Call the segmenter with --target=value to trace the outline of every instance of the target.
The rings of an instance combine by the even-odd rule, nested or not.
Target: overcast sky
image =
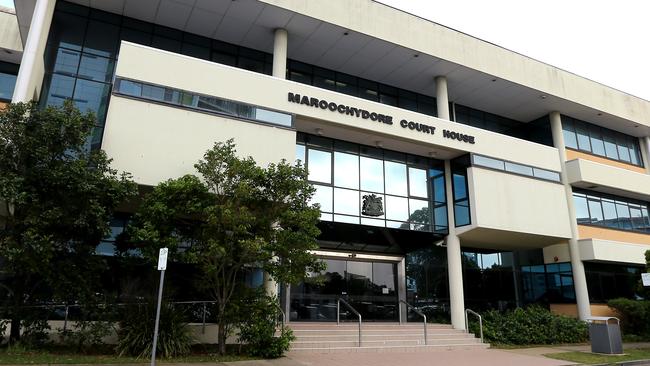
[[[539,60],[650,101],[650,0],[550,0],[536,1],[514,0],[378,0],[381,2]],[[0,0],[0,5],[13,7],[13,0]]]
[[[514,0],[378,0],[381,2],[536,59],[650,101],[650,0],[552,0],[536,1]]]

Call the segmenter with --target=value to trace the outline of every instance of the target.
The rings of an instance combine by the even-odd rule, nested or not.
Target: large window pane
[[[80,51],[81,49],[86,29],[86,19],[73,15],[61,12],[57,12],[53,18],[51,28],[52,30],[48,39],[48,43],[55,47],[64,47],[66,48]]]
[[[601,223],[604,217],[602,211],[600,200],[595,200],[589,199],[588,202],[590,215],[591,217],[591,222],[596,224]]]
[[[110,82],[112,78],[113,72],[114,61],[108,58],[88,54],[84,54],[81,59],[78,73],[80,77],[103,82]]]
[[[591,144],[592,152],[597,155],[605,156],[605,150],[604,143],[601,131],[599,127],[592,126],[590,130],[590,140]]]
[[[409,221],[419,223],[426,223],[426,224],[430,223],[430,218],[429,205],[427,201],[414,199],[409,199]]]
[[[333,212],[333,207],[332,188],[330,187],[318,185],[314,185],[315,192],[310,201],[310,204],[320,204],[320,210],[324,212]]]
[[[106,113],[109,91],[109,85],[107,84],[78,79],[76,83],[74,95],[74,103],[83,113],[90,111],[94,113],[97,119],[100,124],[104,122]]]
[[[632,228],[636,230],[641,230],[645,228],[644,221],[642,214],[641,207],[637,205],[630,205],[630,213]]]
[[[359,216],[359,192],[354,190],[335,188],[334,191],[334,212],[336,213],[357,216]]]
[[[463,175],[454,173],[453,176],[453,194],[454,200],[458,200],[463,199],[467,197],[466,181],[466,177]]]
[[[603,222],[605,226],[617,228],[618,227],[618,223],[615,203],[612,201],[603,199],[602,204],[604,220]]]
[[[563,121],[563,133],[565,145],[567,147],[576,149],[578,148],[576,135],[571,122],[567,121]]]
[[[580,123],[576,123],[575,126],[577,136],[578,144],[578,148],[582,150],[589,151],[591,151],[591,149],[588,132],[586,127],[584,124]]]
[[[446,202],[446,198],[445,185],[444,176],[438,176],[434,178],[433,179],[433,200],[436,202]]]
[[[407,174],[406,165],[404,164],[387,161],[384,162],[385,170],[385,178],[386,194],[393,194],[403,196],[408,196],[407,179]]]
[[[45,96],[43,101],[45,105],[62,106],[65,100],[72,98],[75,79],[71,77],[55,74],[53,74],[45,78],[44,89]]]
[[[410,196],[423,197],[428,197],[427,186],[427,181],[426,170],[422,169],[413,168],[409,168],[409,192]]]
[[[615,139],[611,136],[605,134],[604,139],[606,155],[609,158],[618,160],[619,159],[618,154],[617,147]]]
[[[310,149],[308,151],[308,178],[310,181],[314,181],[326,183],[331,183],[331,154],[332,153],[318,150]]]
[[[15,86],[16,79],[16,75],[3,73],[0,73],[0,100],[11,100]]]
[[[622,160],[626,162],[631,162],[630,153],[628,148],[626,139],[622,136],[617,137],[617,144],[619,156],[620,160]]]
[[[86,34],[86,38],[83,51],[89,53],[101,56],[115,58],[120,38],[120,31],[119,27],[111,24],[91,20],[88,25],[88,30]]]
[[[408,201],[406,198],[398,197],[387,195],[385,205],[385,213],[386,219],[390,220],[401,221],[407,221],[409,218],[409,210]]]
[[[574,194],[574,201],[576,213],[577,223],[591,223],[588,207],[587,200],[583,195],[579,195]]]
[[[382,160],[365,157],[360,157],[360,188],[366,191],[377,192],[384,193],[384,185],[383,162]]]
[[[306,147],[303,145],[296,145],[296,151],[295,149],[296,154],[295,157],[296,161],[300,161],[304,166],[305,160]]]
[[[59,48],[48,57],[47,60],[46,68],[54,72],[71,76],[76,75],[78,70],[80,58],[80,52],[71,50],[63,49]]]
[[[464,200],[455,203],[454,208],[455,226],[463,226],[471,224],[471,220],[468,200]]]
[[[632,228],[630,220],[630,214],[629,209],[627,204],[617,202],[616,205],[616,210],[618,217],[619,227],[623,229],[630,229]]]
[[[358,155],[348,154],[347,153],[335,152],[334,155],[334,186],[356,189],[359,189],[359,159]]]

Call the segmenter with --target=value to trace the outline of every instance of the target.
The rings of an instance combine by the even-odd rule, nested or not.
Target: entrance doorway
[[[338,297],[343,298],[361,314],[364,321],[398,321],[399,310],[398,303],[399,296],[398,275],[398,266],[402,257],[388,257],[337,253],[336,257],[322,257],[327,267],[323,272],[310,274],[310,280],[291,287],[290,296],[290,320],[295,321],[336,321],[336,308]],[[356,320],[356,316],[341,304],[341,320]]]

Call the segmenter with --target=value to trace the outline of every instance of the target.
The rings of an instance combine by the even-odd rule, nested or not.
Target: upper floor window
[[[292,60],[289,60],[287,78],[293,81],[314,86],[373,101],[433,116],[437,116],[437,112],[436,101],[434,97],[416,93],[343,73],[334,71]]]
[[[12,98],[18,71],[18,65],[13,64],[0,61],[0,101],[11,101]]]
[[[575,206],[576,216],[578,224],[588,224],[623,230],[638,231],[650,233],[650,219],[648,215],[648,203],[626,198],[608,195],[590,191],[575,191],[573,194]]]
[[[578,150],[615,160],[639,166],[643,166],[638,139],[628,135],[562,115],[562,122],[565,146],[569,148]]]
[[[296,159],[302,161],[308,169],[308,179],[316,190],[311,202],[320,204],[321,220],[393,228],[441,233],[447,232],[447,221],[444,170],[440,161],[418,156],[395,152],[311,135],[299,134],[296,149]]]

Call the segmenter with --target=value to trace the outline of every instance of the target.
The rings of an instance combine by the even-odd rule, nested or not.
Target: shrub
[[[633,300],[625,298],[618,298],[607,301],[608,306],[614,309],[621,321],[622,333],[628,336],[634,335],[639,336],[646,337],[650,336],[650,301]]]
[[[276,298],[265,296],[260,296],[247,306],[247,318],[240,323],[239,334],[239,341],[247,344],[248,353],[252,356],[266,358],[280,358],[289,349],[291,341],[296,340],[290,328],[285,327],[281,327],[279,335],[276,335],[277,320],[279,315],[279,310],[275,304]]]
[[[146,358],[150,356],[152,351],[156,309],[156,303],[150,302],[146,304],[129,306],[126,310],[118,330],[118,342],[116,350],[120,356],[129,355],[141,358]],[[163,358],[169,358],[189,354],[192,341],[190,333],[182,313],[174,309],[171,305],[162,303],[161,307],[157,348],[157,355]]]
[[[488,311],[483,315],[484,337],[486,341],[492,343],[517,345],[536,344],[579,343],[588,340],[587,324],[582,321],[562,315],[555,314],[546,309],[539,306],[530,306],[526,308],[518,308],[512,311],[502,312],[494,310]],[[476,334],[478,333],[478,322],[471,322],[470,330]]]

